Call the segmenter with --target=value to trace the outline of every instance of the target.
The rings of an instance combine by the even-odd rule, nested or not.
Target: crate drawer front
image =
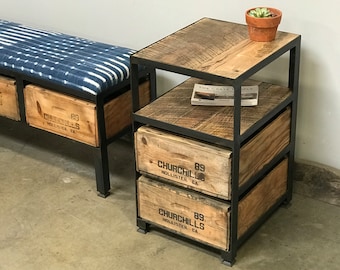
[[[139,172],[162,178],[166,180],[175,182],[180,185],[189,188],[214,196],[224,199],[230,199],[231,181],[231,151],[199,142],[153,128],[146,126],[142,126],[136,131],[135,136],[136,167]],[[240,154],[240,163],[239,186],[243,185],[266,165],[290,143],[290,130],[291,110],[288,108],[270,123],[247,143],[242,146]]]
[[[188,190],[165,184],[142,175],[137,181],[138,203],[138,214],[141,218],[161,226],[185,236],[212,246],[225,250],[229,248],[229,205]]]
[[[2,116],[18,121],[20,120],[19,106],[17,93],[16,88],[16,84],[15,80],[1,76],[0,77],[0,116]]]
[[[145,126],[141,126],[135,134],[135,141],[136,163],[137,170],[142,173],[149,174],[173,181],[182,186],[194,189],[204,193],[218,197],[225,198],[229,198],[230,189],[231,151],[202,143],[196,141],[171,134],[163,131]]]
[[[65,95],[61,94],[33,85],[27,85],[24,90],[26,114],[26,120],[29,125],[72,139],[78,141],[94,146],[98,146],[98,133],[96,111],[96,106],[94,104]]]
[[[146,176],[141,176],[137,181],[138,216],[147,221],[195,240],[223,250],[229,250],[230,232],[230,207],[229,203],[214,199],[205,195],[158,181]],[[238,204],[238,224],[237,233],[239,239],[241,237],[256,223],[287,193],[288,159],[285,159],[269,172]]]

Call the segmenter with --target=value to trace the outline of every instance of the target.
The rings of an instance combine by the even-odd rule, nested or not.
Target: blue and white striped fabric
[[[130,60],[130,55],[136,51],[127,48],[100,43],[64,34],[39,30],[27,27],[16,23],[0,20],[0,67],[26,75],[42,79],[49,80],[55,83],[66,86],[95,95],[129,78]]]

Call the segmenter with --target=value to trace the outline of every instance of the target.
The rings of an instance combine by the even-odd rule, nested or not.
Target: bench
[[[17,23],[0,20],[0,116],[9,118],[29,125],[91,146],[93,150],[98,195],[105,197],[110,194],[110,189],[108,145],[131,129],[132,101],[130,86],[130,56],[135,50],[123,47],[110,45],[60,33],[34,29]],[[143,68],[139,80],[139,97],[141,106],[147,104],[150,99],[150,83],[155,80],[155,74],[151,74]]]

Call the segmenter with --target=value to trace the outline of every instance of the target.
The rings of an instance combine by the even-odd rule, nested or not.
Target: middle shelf
[[[202,106],[193,106],[190,101],[193,88],[195,83],[208,84],[210,82],[195,78],[190,78],[167,92],[148,105],[142,108],[134,114],[135,121],[145,124],[150,124],[161,129],[199,139],[215,144],[219,144],[223,146],[232,147],[233,138],[234,116],[234,107]],[[264,126],[291,102],[291,90],[287,87],[251,80],[246,80],[245,84],[259,84],[259,100],[257,106],[241,108],[240,131],[242,141],[246,141],[255,132]]]

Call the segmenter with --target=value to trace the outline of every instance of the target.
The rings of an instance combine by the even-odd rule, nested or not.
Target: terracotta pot
[[[280,24],[282,16],[282,12],[279,10],[274,8],[270,8],[268,7],[272,14],[276,15],[272,17],[260,18],[258,18],[251,16],[247,13],[251,10],[255,8],[248,9],[245,14],[246,22],[248,26],[248,28],[249,38],[254,41],[268,42],[273,40],[275,39],[278,26]]]

